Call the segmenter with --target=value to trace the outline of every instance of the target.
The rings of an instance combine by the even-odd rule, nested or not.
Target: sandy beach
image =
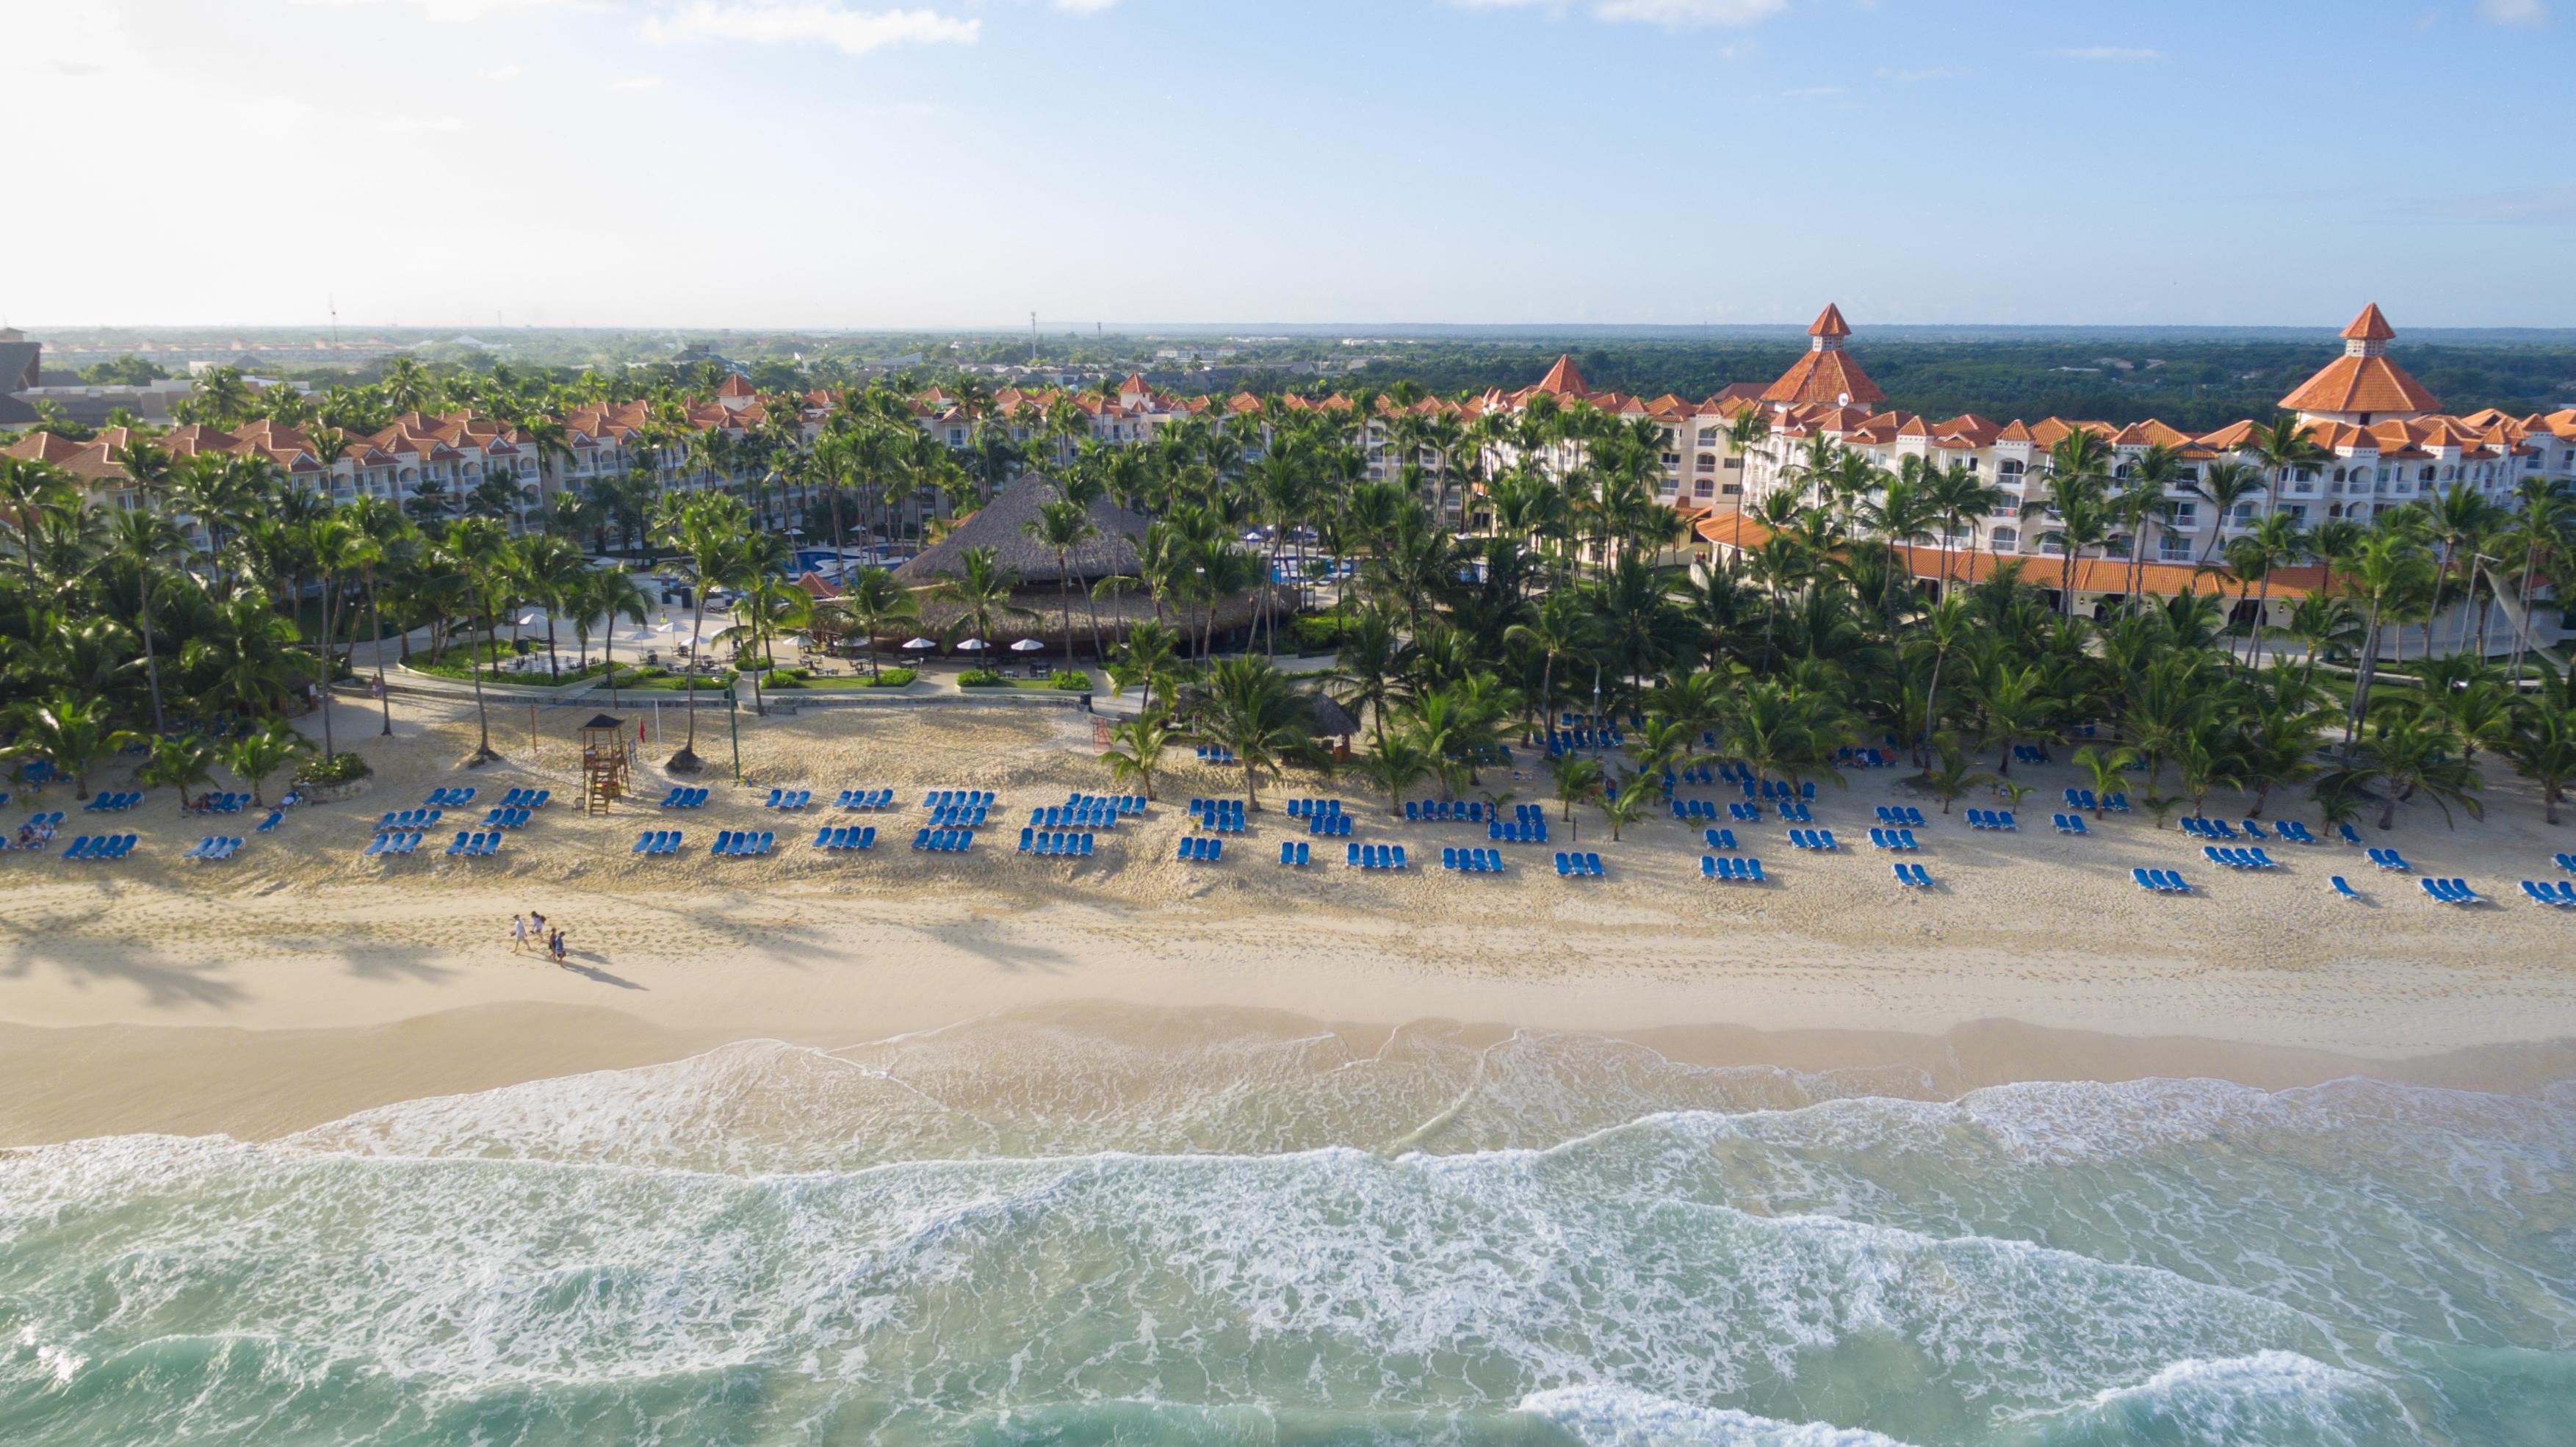
[[[2354,1072],[2510,1089],[2576,1073],[2576,921],[2513,894],[2563,844],[2502,772],[2484,822],[2407,811],[2388,838],[2422,869],[2467,876],[2498,903],[2469,911],[2438,906],[2343,845],[2274,848],[2289,867],[2263,876],[2218,870],[2181,833],[2114,816],[2072,841],[2043,825],[2071,770],[2041,768],[2020,835],[1976,834],[1881,770],[1826,790],[1816,815],[1847,841],[1838,856],[1797,855],[1768,827],[1739,831],[1775,881],[1759,889],[1701,881],[1699,832],[1665,817],[1630,828],[1616,845],[1579,813],[1581,842],[1608,863],[1607,879],[1560,881],[1545,849],[1509,849],[1501,877],[1453,876],[1436,868],[1441,844],[1483,843],[1481,829],[1403,823],[1350,789],[1292,776],[1284,793],[1345,798],[1364,842],[1406,843],[1414,868],[1399,876],[1276,864],[1278,840],[1305,831],[1278,813],[1279,790],[1219,866],[1176,862],[1185,798],[1236,784],[1181,757],[1156,788],[1162,802],[1079,862],[1020,858],[1011,849],[1028,808],[1109,787],[1082,714],[1033,708],[827,709],[743,722],[744,784],[732,785],[722,714],[701,713],[711,805],[677,816],[629,801],[604,818],[581,815],[572,711],[528,712],[493,710],[502,764],[459,770],[474,734],[470,707],[398,703],[391,741],[356,707],[337,719],[378,770],[364,798],[295,810],[275,834],[181,815],[166,794],[118,822],[143,842],[125,863],[90,865],[15,850],[1,858],[0,1141],[144,1130],[281,1133],[387,1100],[661,1060],[752,1037],[834,1048],[1008,1012],[1115,1002],[1173,1010],[1269,1010],[1358,1032],[1423,1019],[1622,1035],[1693,1059],[1816,1067],[1903,1060],[1940,1066],[1959,1082],[2205,1073],[2274,1086]],[[804,847],[825,814],[764,814],[767,790],[994,789],[998,827],[966,858],[911,852],[917,809],[884,815],[875,852],[834,855]],[[360,858],[377,814],[469,782],[488,804],[513,785],[552,788],[556,802],[492,860]],[[1876,803],[1923,806],[1932,892],[1898,891],[1864,839]],[[511,949],[509,918],[533,908],[569,931],[568,965]],[[703,845],[721,828],[777,831],[769,859],[709,859]],[[2196,887],[2188,899],[2141,894],[2127,879],[2138,864],[2179,868]],[[693,846],[676,859],[638,859],[627,849],[646,827],[684,827]],[[252,839],[229,863],[176,857],[218,828]],[[663,793],[658,739],[637,794]],[[2371,896],[2345,904],[2325,884],[2337,872]],[[1539,799],[1539,784],[1496,778],[1487,787]]]

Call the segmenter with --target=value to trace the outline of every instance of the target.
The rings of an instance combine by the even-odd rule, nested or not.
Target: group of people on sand
[[[21,825],[16,834],[15,847],[19,849],[40,849],[55,836],[55,827],[51,824],[32,820]]]
[[[567,960],[566,934],[559,928],[550,928],[546,916],[532,909],[525,915],[514,915],[511,927],[514,953],[524,952],[533,940],[541,954],[549,955],[560,965]]]

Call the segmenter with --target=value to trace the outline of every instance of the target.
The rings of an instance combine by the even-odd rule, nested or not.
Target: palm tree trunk
[[[154,634],[151,615],[151,601],[148,579],[143,570],[137,570],[140,599],[139,613],[154,731],[158,735],[166,730],[162,697],[158,681]]]
[[[320,667],[321,676],[318,681],[318,695],[324,730],[324,759],[326,764],[333,758],[335,749],[332,708],[332,686],[336,671],[332,640],[333,601],[336,593],[331,577],[326,573],[322,600],[323,624],[321,632]]]

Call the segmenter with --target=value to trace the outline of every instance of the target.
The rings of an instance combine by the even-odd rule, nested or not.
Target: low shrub
[[[1090,691],[1094,686],[1092,679],[1085,673],[1068,670],[1055,670],[1051,676],[1051,687],[1060,691]]]
[[[1288,632],[1297,652],[1303,656],[1337,652],[1350,619],[1333,612],[1297,616],[1289,621]]]
[[[298,784],[333,785],[346,783],[369,776],[373,770],[360,755],[354,752],[338,752],[327,762],[317,758],[302,764],[293,775]]]
[[[1004,681],[998,673],[988,669],[973,669],[960,674],[958,681],[960,688],[985,688],[1002,686]]]
[[[906,687],[916,681],[919,675],[917,669],[907,667],[887,668],[867,682],[869,687],[896,688]]]

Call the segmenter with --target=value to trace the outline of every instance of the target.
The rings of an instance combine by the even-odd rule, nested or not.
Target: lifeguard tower
[[[584,808],[588,815],[608,814],[612,802],[626,794],[633,763],[633,746],[626,725],[614,717],[602,713],[577,729],[584,775]]]

